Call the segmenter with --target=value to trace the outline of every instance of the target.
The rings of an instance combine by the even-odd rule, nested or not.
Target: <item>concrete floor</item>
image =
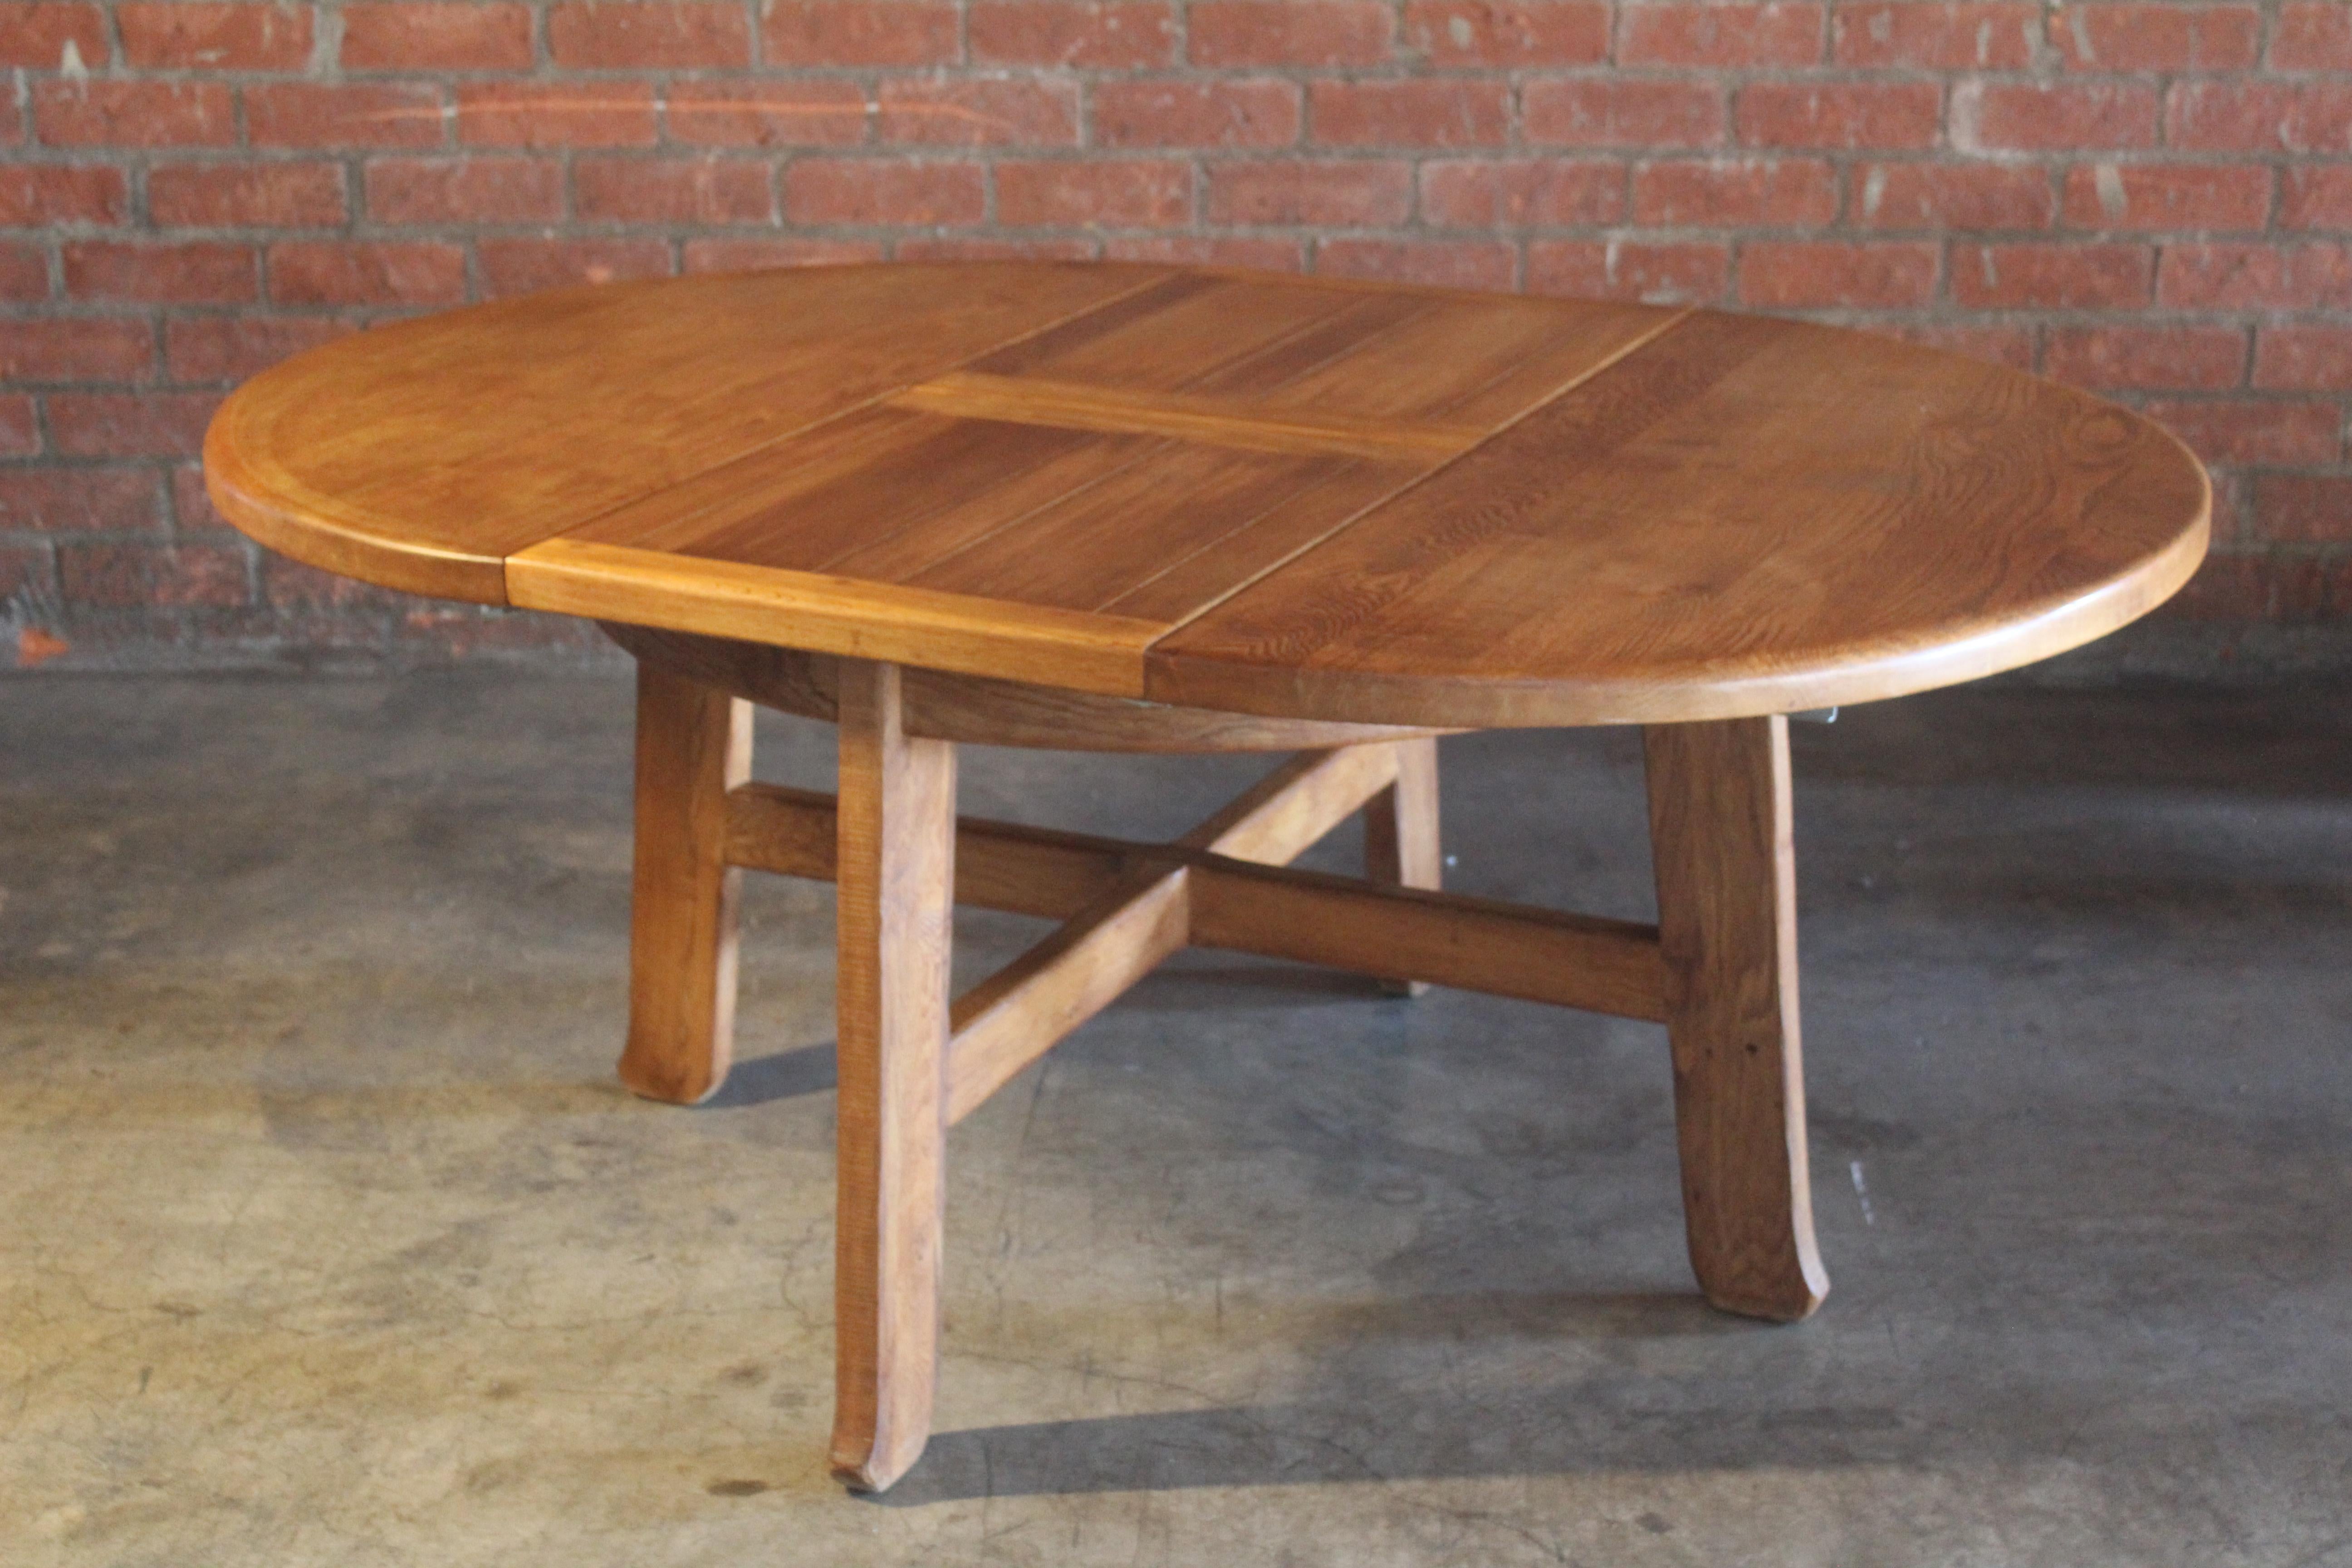
[[[887,1563],[2352,1565],[2352,688],[1964,691],[1861,710],[1797,738],[1816,1207],[1835,1292],[1811,1323],[1773,1329],[1712,1314],[1694,1298],[1682,1251],[1664,1037],[1656,1028],[1442,991],[1408,1004],[1341,976],[1196,953],[1144,985],[954,1133],[940,1433],[919,1469],[883,1501],[849,1499],[822,1478],[830,1375],[830,889],[753,879],[739,1075],[718,1105],[691,1112],[632,1100],[609,1076],[624,1009],[629,699],[613,678],[478,670],[383,679],[34,678],[0,684],[0,1563],[168,1568]],[[1444,746],[1454,886],[1608,912],[1647,912],[1635,737],[1606,731],[1466,737]],[[966,809],[1143,835],[1176,832],[1264,765],[1245,760],[1119,761],[971,753]],[[762,731],[763,775],[822,784],[830,731],[786,721]],[[1035,927],[985,915],[960,921],[965,980],[1016,952]]]

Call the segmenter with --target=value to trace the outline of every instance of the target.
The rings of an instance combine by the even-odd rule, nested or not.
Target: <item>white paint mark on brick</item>
[[[1448,21],[1448,35],[1454,47],[1467,49],[1474,42],[1474,32],[1466,17],[1456,16]]]
[[[64,77],[78,83],[86,83],[89,76],[89,71],[80,54],[76,40],[69,37],[63,44],[60,58],[59,70]]]
[[[2117,165],[2110,163],[2096,165],[2095,171],[2095,186],[2102,211],[2109,220],[2120,220],[2128,210],[2128,200]]]
[[[2095,53],[2087,30],[2086,17],[2078,7],[2068,15],[2069,28],[2076,47],[2081,64],[2088,65],[2096,64]]]
[[[1875,218],[1881,205],[1887,181],[1887,171],[1882,167],[1874,167],[1866,177],[1863,194],[1864,213],[1866,218]]]

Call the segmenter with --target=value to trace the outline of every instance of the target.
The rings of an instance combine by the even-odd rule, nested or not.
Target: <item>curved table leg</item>
[[[638,675],[629,1034],[618,1069],[623,1083],[641,1096],[677,1103],[697,1103],[717,1089],[730,1068],[736,992],[737,908],[740,872],[723,862],[728,790],[750,778],[752,705],[641,661]]]
[[[936,1374],[945,1122],[944,1057],[950,1028],[950,916],[954,892],[955,757],[951,743],[907,736],[898,667],[844,659],[839,680],[840,780],[837,819],[838,1093],[836,1282],[836,1404],[829,1461],[837,1478],[860,1489],[885,1489],[918,1459],[928,1439]]]
[[[1434,890],[1442,887],[1437,740],[1433,736],[1393,742],[1398,769],[1396,781],[1367,802],[1363,813],[1366,879],[1391,885]],[[1418,996],[1428,989],[1426,982],[1392,979],[1381,981],[1381,989],[1394,995]]]
[[[1649,798],[1688,1242],[1695,1272],[1709,1302],[1725,1310],[1779,1321],[1800,1320],[1819,1305],[1829,1288],[1812,1232],[1799,1025],[1790,763],[1785,718],[1776,717],[1647,727],[1645,740]]]

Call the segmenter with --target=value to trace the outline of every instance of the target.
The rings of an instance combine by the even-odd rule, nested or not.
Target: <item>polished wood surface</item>
[[[1812,1225],[1800,1037],[1791,788],[1786,718],[1775,717],[1654,727],[1645,732],[1645,759],[1687,1237],[1693,1268],[1711,1303],[1735,1312],[1788,1321],[1811,1314],[1829,1290]]]
[[[994,263],[819,268],[574,289],[373,331],[305,354],[250,382],[223,406],[205,444],[208,486],[226,516],[287,554],[396,587],[1084,693],[1291,720],[1449,728],[1728,718],[1886,697],[2032,661],[2114,629],[2173,592],[2203,554],[2209,487],[2185,449],[2140,416],[2017,373],[1842,330],[1745,317],[1177,268]]]

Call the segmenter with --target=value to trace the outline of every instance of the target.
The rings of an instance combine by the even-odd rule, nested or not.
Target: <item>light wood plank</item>
[[[834,576],[709,562],[628,548],[551,540],[514,555],[508,563],[509,596],[514,605],[601,619],[646,623],[703,635],[750,640],[786,637],[801,648],[858,658],[919,662],[929,668],[1125,697],[1140,697],[1142,650],[1163,626],[1126,617],[1020,606],[964,595]]]
[[[1689,1251],[1707,1300],[1726,1310],[1780,1321],[1801,1319],[1816,1308],[1830,1288],[1812,1231],[1799,1016],[1790,777],[1785,718],[1776,717],[1654,727],[1645,732],[1650,808]]]
[[[1392,743],[1394,782],[1365,803],[1364,842],[1367,878],[1374,882],[1433,890],[1443,886],[1443,858],[1440,837],[1438,754],[1435,737]],[[1425,992],[1426,983],[1396,977],[1383,977],[1383,987],[1399,995],[1418,995]]]
[[[1180,846],[1239,859],[1282,865],[1293,860],[1392,784],[1397,775],[1397,751],[1389,745],[1361,745],[1302,754],[1283,765],[1175,842]]]
[[[730,1068],[736,998],[740,875],[725,856],[730,791],[748,782],[751,759],[752,710],[749,702],[653,665],[638,667],[629,1031],[617,1070],[625,1086],[647,1098],[689,1105],[704,1100],[722,1083]]]
[[[948,416],[1117,434],[1157,435],[1244,450],[1285,454],[1442,459],[1473,446],[1486,434],[1484,427],[1350,418],[1303,412],[1276,416],[1258,411],[1264,406],[1248,400],[1123,390],[1034,378],[958,372],[908,388],[889,399],[893,406]]]
[[[1026,1067],[1114,1000],[1190,940],[1185,868],[1179,866],[1122,881],[955,1004],[947,1067],[947,1118],[951,1124],[963,1119]]]
[[[829,1457],[835,1476],[861,1490],[884,1490],[916,1461],[928,1439],[936,1375],[945,1119],[942,1085],[949,1018],[949,973],[955,841],[953,747],[905,735],[898,668],[863,661],[842,672],[838,829],[838,1099],[835,1416]]]

